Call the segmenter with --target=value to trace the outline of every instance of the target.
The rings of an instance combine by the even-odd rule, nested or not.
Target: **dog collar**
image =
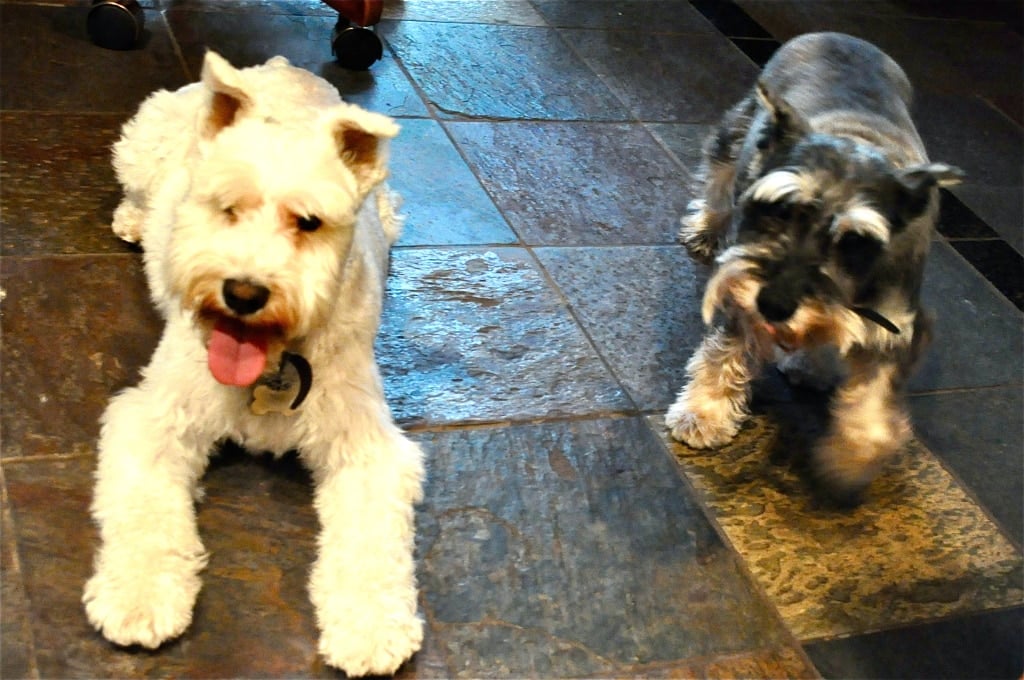
[[[309,363],[302,355],[284,352],[277,372],[262,377],[254,384],[250,401],[250,408],[253,414],[260,415],[271,413],[278,413],[289,416],[295,414],[308,395],[312,385],[312,371]]]
[[[891,321],[878,312],[872,309],[864,307],[852,306],[849,309],[863,318],[868,320],[880,326],[886,330],[894,334],[900,334],[900,329]]]

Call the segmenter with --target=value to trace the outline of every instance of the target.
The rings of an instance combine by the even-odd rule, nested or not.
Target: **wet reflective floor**
[[[121,243],[108,228],[119,194],[108,153],[121,125],[149,92],[193,81],[207,46],[243,66],[281,54],[333,82],[348,100],[398,118],[403,130],[393,146],[393,185],[405,196],[406,230],[394,253],[378,353],[394,415],[428,453],[429,482],[418,515],[417,564],[427,636],[422,651],[399,672],[403,677],[1019,677],[1024,669],[1022,317],[1024,273],[1021,2],[1014,0],[951,4],[929,0],[384,0],[384,58],[367,73],[347,73],[330,58],[331,10],[314,0],[148,0],[146,33],[137,49],[118,53],[93,46],[85,34],[85,2],[0,2],[0,149],[2,321],[2,677],[331,677],[316,653],[316,628],[305,587],[316,533],[309,477],[292,458],[276,461],[227,448],[209,470],[197,519],[211,557],[192,627],[156,652],[116,649],[90,629],[79,602],[97,538],[88,516],[99,417],[111,393],[136,382],[161,333],[149,303],[138,250]],[[668,442],[662,420],[702,330],[698,303],[708,270],[690,261],[674,239],[706,130],[744,92],[779,43],[804,31],[846,31],[879,44],[903,65],[918,89],[915,117],[932,157],[967,170],[967,182],[946,192],[923,296],[938,317],[935,342],[910,388],[916,438],[853,510],[820,503],[804,472],[800,457],[822,413],[822,396],[792,391],[770,371],[756,387],[755,414],[732,444],[713,454]]]

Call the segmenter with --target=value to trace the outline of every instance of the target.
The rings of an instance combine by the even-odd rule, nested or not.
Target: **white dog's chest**
[[[268,452],[278,456],[299,448],[304,438],[302,434],[305,430],[305,424],[299,413],[289,416],[278,414],[254,415],[246,408],[240,415],[234,428],[228,433],[228,437],[241,446],[255,453]]]

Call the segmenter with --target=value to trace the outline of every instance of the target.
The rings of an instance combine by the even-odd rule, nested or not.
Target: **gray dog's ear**
[[[966,174],[959,168],[942,163],[930,163],[907,167],[897,172],[897,178],[901,185],[909,191],[919,193],[935,186],[944,187],[959,184]]]
[[[898,230],[925,211],[931,198],[931,190],[935,187],[945,187],[960,183],[965,175],[963,171],[956,167],[941,163],[928,163],[902,168],[894,173],[897,189],[890,217],[894,230]]]
[[[758,149],[765,150],[774,145],[794,142],[805,135],[810,131],[810,127],[801,115],[794,110],[783,98],[778,96],[765,84],[763,80],[759,79],[756,85],[757,98],[768,113],[769,122],[758,142]]]

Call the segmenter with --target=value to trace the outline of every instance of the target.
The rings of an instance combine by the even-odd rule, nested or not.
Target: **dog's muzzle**
[[[802,299],[812,294],[811,286],[805,273],[797,268],[784,271],[767,282],[762,286],[756,297],[756,304],[758,312],[768,321],[774,323],[782,323],[791,318],[799,306]]]
[[[269,299],[271,291],[267,287],[252,281],[229,278],[224,281],[222,288],[222,295],[226,306],[232,311],[241,316],[252,314],[263,308]]]

